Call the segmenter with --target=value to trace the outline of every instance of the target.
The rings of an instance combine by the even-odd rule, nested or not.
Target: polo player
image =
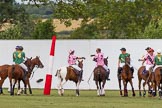
[[[79,80],[83,81],[82,77],[83,75],[83,70],[77,65],[76,60],[79,59],[85,59],[85,57],[78,57],[74,55],[75,51],[74,50],[70,50],[69,52],[68,61],[69,66],[73,67],[75,70],[79,72]]]
[[[162,60],[161,49],[158,49],[157,51],[157,55],[155,57],[154,62],[155,68],[154,66],[153,72],[155,72],[155,71],[158,67],[162,67]]]
[[[125,61],[126,57],[130,56],[130,54],[126,52],[126,48],[121,48],[120,51],[121,49],[121,54],[119,55],[118,66],[118,76],[120,80],[121,78],[121,74],[124,64],[125,66]],[[135,78],[133,76],[134,70],[133,66],[129,65],[132,73],[132,78]]]
[[[104,53],[102,53],[100,48],[97,48],[96,50],[96,54],[94,55],[94,59],[93,59],[97,64],[97,66],[102,66],[106,71],[107,80],[111,80],[109,79],[110,69],[108,68],[109,67],[105,65],[104,62]]]

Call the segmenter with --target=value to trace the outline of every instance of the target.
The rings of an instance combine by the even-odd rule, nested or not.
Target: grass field
[[[3,91],[7,94],[4,95],[0,95],[0,108],[162,108],[162,100],[158,100],[160,99],[157,97],[154,98],[150,97],[140,97],[138,96],[138,92],[136,92],[137,96],[136,97],[132,97],[130,93],[129,97],[120,97],[118,91],[106,91],[106,96],[104,97],[100,97],[96,96],[96,91],[80,91],[81,95],[78,97],[75,96],[74,91],[75,90],[65,90],[65,95],[61,97],[59,96],[58,95],[56,90],[52,90],[50,96],[44,96],[43,94],[43,90],[34,89],[33,91],[33,95],[29,95],[25,96],[26,95],[16,96],[11,96],[8,94],[6,89]]]

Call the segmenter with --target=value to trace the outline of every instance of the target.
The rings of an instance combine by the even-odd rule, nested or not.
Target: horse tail
[[[100,81],[101,77],[101,73],[99,72],[98,71],[97,76],[98,81]]]
[[[58,69],[56,72],[55,76],[57,77],[60,73],[61,69]]]
[[[11,69],[12,74],[11,74],[13,78],[14,74],[15,67],[16,66],[12,65],[12,71]]]

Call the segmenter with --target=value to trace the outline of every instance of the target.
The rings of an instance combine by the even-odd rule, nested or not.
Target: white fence
[[[83,56],[87,58],[84,62],[84,76],[83,74],[84,81],[80,84],[80,89],[90,89],[88,88],[94,89],[96,88],[95,84],[93,80],[93,75],[90,81],[90,88],[87,82],[88,79],[91,73],[96,65],[95,64],[90,56],[91,54],[95,54],[95,52],[96,48],[100,47],[104,53],[105,55],[109,57],[109,67],[111,71],[110,77],[111,81],[107,82],[106,85],[106,89],[118,89],[117,72],[117,65],[118,57],[120,53],[120,48],[122,47],[126,47],[128,52],[131,54],[131,58],[132,58],[135,69],[133,82],[135,89],[138,89],[138,85],[137,70],[141,65],[141,63],[137,61],[140,58],[145,54],[145,50],[144,50],[147,46],[151,46],[152,47],[156,50],[162,46],[162,40],[57,40],[56,45],[56,51],[54,64],[52,88],[56,88],[57,86],[57,78],[55,77],[54,76],[57,69],[62,66],[66,66],[67,65],[67,61],[68,53],[69,49],[74,49],[77,56]],[[51,40],[1,40],[0,43],[0,65],[7,64],[13,64],[12,59],[12,54],[15,49],[16,44],[17,45],[22,45],[26,54],[27,57],[31,57],[40,56],[41,59],[45,67],[43,69],[39,69],[35,72],[34,76],[31,80],[31,84],[32,88],[43,88],[44,86],[44,82],[37,84],[36,79],[43,78],[45,82],[45,76],[48,69],[49,52],[51,44]],[[72,82],[68,81],[65,85],[64,89],[75,89],[75,84]],[[4,87],[9,87],[9,82],[7,78],[3,86]]]

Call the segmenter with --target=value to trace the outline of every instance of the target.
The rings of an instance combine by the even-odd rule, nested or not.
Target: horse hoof
[[[135,97],[135,94],[131,95],[134,97]]]
[[[105,96],[105,94],[101,94],[103,95],[99,95],[101,96]]]

